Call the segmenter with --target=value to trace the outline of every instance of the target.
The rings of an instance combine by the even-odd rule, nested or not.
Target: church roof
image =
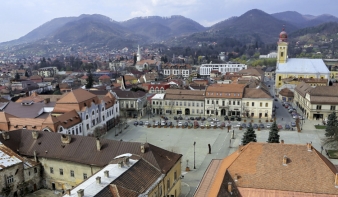
[[[289,60],[288,58],[286,63],[279,63],[277,66],[276,73],[290,73],[309,74],[330,74],[330,72],[325,64],[322,59],[314,59],[296,58],[290,58]]]

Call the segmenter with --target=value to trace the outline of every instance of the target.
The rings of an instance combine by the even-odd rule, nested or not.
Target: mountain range
[[[19,39],[7,42],[0,43],[0,47],[24,44],[26,48],[30,45],[35,46],[44,43],[59,45],[80,45],[89,48],[106,47],[111,48],[130,47],[134,47],[138,44],[163,43],[169,46],[176,44],[194,45],[198,42],[208,41],[209,42],[218,42],[226,37],[236,39],[243,43],[261,42],[268,43],[276,42],[278,35],[284,26],[289,34],[303,28],[312,27],[329,22],[338,22],[338,18],[331,15],[321,15],[317,16],[307,15],[303,15],[297,12],[289,11],[279,13],[269,14],[257,9],[252,9],[240,16],[236,16],[217,23],[209,27],[205,27],[197,22],[185,17],[177,15],[169,17],[150,16],[148,17],[138,17],[122,22],[118,22],[100,14],[88,15],[84,14],[77,17],[67,17],[57,18],[43,24]]]

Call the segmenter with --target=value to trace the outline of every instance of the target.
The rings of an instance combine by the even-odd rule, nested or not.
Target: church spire
[[[139,44],[138,46],[137,59],[138,62],[141,61],[141,54]]]

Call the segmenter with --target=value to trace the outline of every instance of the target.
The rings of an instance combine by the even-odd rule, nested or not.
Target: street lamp
[[[194,169],[196,169],[195,164],[195,147],[196,143],[195,140],[193,146],[194,144]]]

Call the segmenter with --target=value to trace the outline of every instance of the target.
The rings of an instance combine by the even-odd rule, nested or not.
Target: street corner
[[[181,187],[181,192],[180,197],[187,197],[189,194],[191,190],[191,189],[190,185],[182,181],[181,184],[182,182]]]

